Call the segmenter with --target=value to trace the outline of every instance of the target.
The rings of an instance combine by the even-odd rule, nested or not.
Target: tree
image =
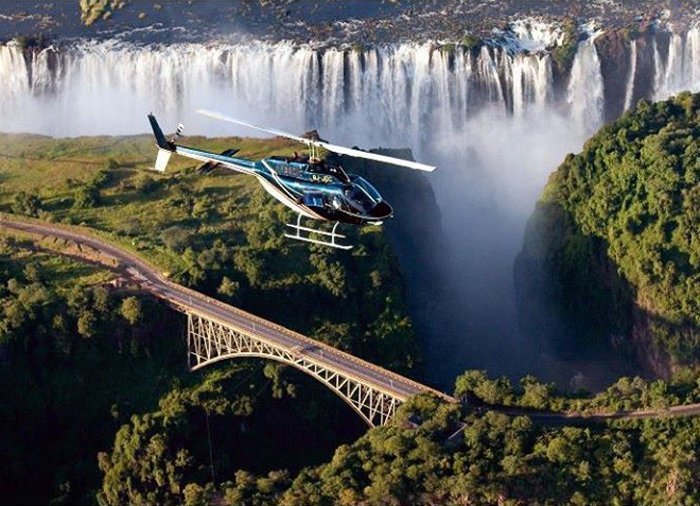
[[[120,309],[121,314],[131,325],[135,325],[142,317],[142,308],[140,300],[136,297],[130,296],[123,299]]]
[[[97,286],[92,288],[93,307],[100,313],[107,313],[110,308],[110,300],[109,293],[106,288],[101,286]]]
[[[41,272],[39,266],[35,263],[28,263],[24,269],[24,274],[26,279],[31,282],[41,282]]]
[[[188,245],[189,245],[192,234],[189,230],[180,226],[173,226],[164,230],[161,234],[161,239],[166,246],[170,249],[177,252],[183,252]]]
[[[87,184],[80,187],[77,192],[73,205],[74,209],[83,209],[95,207],[100,204],[101,198],[100,191],[98,187],[92,184]]]
[[[77,322],[77,330],[79,334],[85,338],[91,338],[96,335],[97,327],[97,320],[93,312],[89,310],[84,310],[80,315]]]
[[[14,196],[11,208],[14,213],[21,214],[33,217],[37,217],[42,207],[41,201],[37,194],[20,191]]]
[[[235,298],[237,296],[240,289],[240,283],[236,281],[232,281],[228,276],[224,276],[217,291],[218,294],[224,295],[231,298]]]

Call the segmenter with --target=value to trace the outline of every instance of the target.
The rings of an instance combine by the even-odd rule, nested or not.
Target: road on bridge
[[[40,236],[55,237],[94,249],[104,256],[114,259],[126,273],[146,290],[158,297],[185,310],[252,334],[293,352],[300,353],[326,367],[403,400],[420,393],[431,393],[449,402],[459,402],[455,398],[320,342],[307,337],[190,289],[174,283],[138,257],[102,239],[58,225],[20,221],[0,214],[0,226]],[[487,410],[498,411],[511,416],[528,416],[537,422],[551,424],[595,423],[621,419],[637,419],[700,415],[700,404],[689,404],[660,409],[589,414],[544,412],[523,408],[500,406],[482,406]]]
[[[0,226],[36,235],[55,237],[96,250],[100,255],[114,259],[126,273],[144,289],[154,295],[190,312],[241,330],[295,353],[303,353],[306,359],[310,359],[327,368],[391,395],[402,401],[417,394],[429,392],[451,402],[457,402],[455,398],[320,342],[312,339],[173,282],[135,255],[100,238],[53,224],[43,224],[13,220],[3,215],[0,218]]]

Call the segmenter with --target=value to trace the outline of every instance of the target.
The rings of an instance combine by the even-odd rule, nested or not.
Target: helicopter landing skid
[[[352,248],[352,245],[339,244],[336,239],[345,239],[347,236],[335,232],[340,222],[336,222],[331,232],[329,232],[322,230],[301,226],[301,213],[298,216],[296,225],[287,223],[286,226],[290,227],[295,230],[294,234],[284,233],[285,237],[302,241],[336,248],[344,250],[348,250]],[[323,238],[315,239],[312,237],[316,234],[326,238],[330,238],[330,240],[324,240]]]

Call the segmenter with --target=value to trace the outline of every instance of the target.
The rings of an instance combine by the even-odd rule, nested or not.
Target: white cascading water
[[[430,176],[441,210],[448,251],[433,251],[432,243],[403,246],[431,252],[435,269],[444,269],[450,281],[441,299],[424,301],[433,311],[422,327],[427,334],[426,361],[432,380],[449,382],[466,367],[487,368],[494,374],[537,373],[549,378],[540,356],[529,356],[531,368],[504,364],[503,349],[530,354],[531,343],[518,343],[512,277],[513,260],[520,248],[525,222],[547,177],[567,152],[576,151],[587,137],[603,123],[604,90],[599,57],[591,38],[580,43],[564,88],[555,89],[552,58],[545,50],[564,35],[533,22],[518,25],[501,47],[483,46],[477,51],[415,43],[388,45],[360,51],[310,48],[284,43],[134,45],[118,41],[84,42],[67,49],[48,49],[27,58],[17,45],[0,46],[0,131],[24,131],[60,136],[148,133],[146,113],[153,110],[167,131],[183,120],[187,132],[211,135],[258,135],[193,114],[197,108],[217,109],[249,121],[297,133],[315,127],[329,140],[349,145],[411,147],[419,160],[438,163],[440,170]],[[700,90],[700,32],[696,26],[683,35],[672,35],[666,58],[654,50],[654,98],[663,98],[682,89]],[[624,96],[626,109],[632,103],[637,66],[636,43],[631,48],[632,67]]]
[[[658,46],[654,43],[654,100],[661,100],[669,96],[685,90],[698,91],[700,87],[700,26],[694,26],[684,35],[672,34],[670,39],[668,52],[665,62],[659,53]]]
[[[637,52],[637,41],[633,39],[630,43],[630,68],[627,81],[623,110],[624,111],[628,110],[632,104],[634,93],[634,85],[636,74]]]
[[[34,131],[52,135],[121,134],[147,130],[142,115],[152,110],[169,122],[184,121],[190,131],[209,133],[218,131],[208,121],[192,115],[198,107],[214,107],[254,120],[293,130],[315,127],[336,135],[356,134],[360,123],[366,135],[355,142],[384,143],[409,142],[418,149],[425,141],[425,132],[439,133],[462,127],[479,108],[494,104],[522,116],[530,105],[544,106],[552,92],[551,62],[548,55],[509,55],[504,49],[483,47],[476,56],[459,48],[441,51],[428,44],[401,44],[362,51],[317,50],[285,44],[205,45],[184,44],[144,47],[110,41],[97,43],[87,42],[65,52],[49,49],[26,59],[18,46],[0,46],[0,75],[3,85],[0,95],[0,131]],[[71,121],[37,121],[42,115],[47,118],[71,118]]]
[[[603,79],[600,68],[600,63],[595,46],[592,39],[588,39],[580,44],[572,65],[570,78],[567,93],[567,102],[570,108],[571,117],[579,131],[589,134],[595,131],[602,123],[604,99]]]

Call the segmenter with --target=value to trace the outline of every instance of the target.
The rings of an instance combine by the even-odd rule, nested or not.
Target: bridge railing
[[[0,219],[10,222],[19,222],[47,229],[53,228],[62,230],[70,236],[77,242],[85,242],[85,237],[103,246],[108,250],[112,249],[122,256],[128,258],[131,263],[158,279],[159,283],[188,296],[218,307],[223,310],[237,315],[261,326],[287,336],[299,342],[322,349],[326,352],[352,362],[366,369],[370,369],[386,377],[390,380],[419,392],[431,393],[449,402],[458,402],[455,398],[392,371],[388,370],[324,343],[310,338],[304,335],[230,305],[174,282],[167,278],[159,267],[119,244],[106,234],[89,228],[59,223],[49,223],[33,218],[6,213],[0,213]],[[182,306],[185,311],[200,313],[190,306],[185,305],[178,301],[172,301],[162,294],[153,293],[176,305]],[[216,316],[210,313],[201,315],[220,321]],[[113,257],[116,261],[121,259]],[[228,322],[220,322],[228,325]]]

